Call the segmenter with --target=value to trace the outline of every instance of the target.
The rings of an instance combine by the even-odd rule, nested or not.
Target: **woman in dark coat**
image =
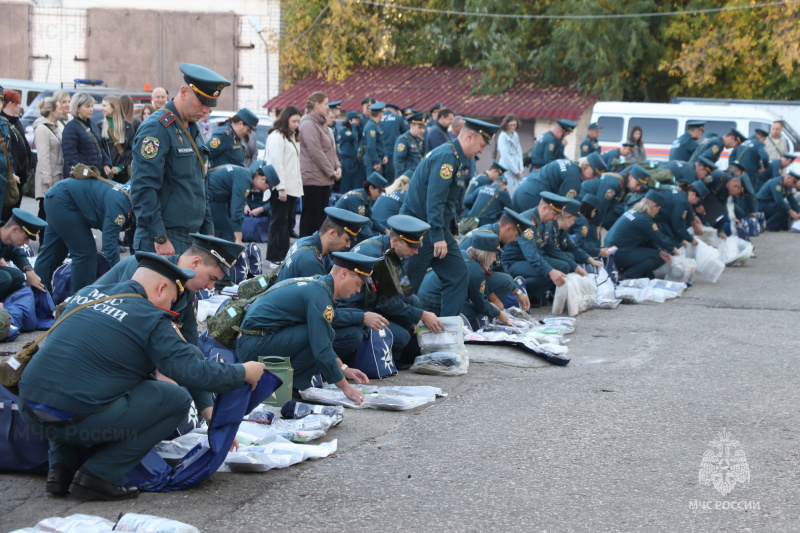
[[[62,149],[64,160],[64,167],[63,178],[69,177],[73,167],[79,163],[95,167],[106,177],[112,177],[111,160],[104,146],[100,132],[95,124],[91,121],[94,105],[94,101],[91,95],[84,93],[77,93],[72,96],[71,105],[71,112],[73,119],[68,122],[62,134]]]

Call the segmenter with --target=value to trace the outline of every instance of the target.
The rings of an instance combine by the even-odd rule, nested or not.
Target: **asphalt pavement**
[[[800,461],[797,332],[800,304],[796,284],[800,252],[800,235],[767,233],[755,239],[757,256],[741,267],[727,269],[715,285],[700,279],[681,298],[661,304],[622,305],[618,310],[592,310],[577,316],[577,330],[570,337],[571,364],[560,368],[514,349],[468,346],[471,363],[467,376],[451,378],[424,376],[403,372],[379,385],[433,385],[444,389],[449,397],[409,412],[347,411],[342,425],[329,431],[327,439],[338,439],[338,451],[331,457],[261,474],[218,473],[199,488],[176,493],[146,493],[130,502],[102,503],[46,496],[42,476],[0,474],[0,490],[5,504],[0,517],[0,532],[32,525],[44,517],[84,513],[114,519],[121,512],[147,513],[183,521],[209,532],[296,531],[597,531],[800,531]],[[540,308],[533,315],[548,316]]]

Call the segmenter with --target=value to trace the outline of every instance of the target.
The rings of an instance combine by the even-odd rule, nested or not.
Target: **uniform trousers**
[[[18,269],[10,267],[6,267],[0,266],[0,301],[4,300],[12,293],[19,289],[25,282],[26,278],[25,274]],[[46,280],[42,279],[43,283]]]
[[[510,265],[507,273],[514,277],[521,276],[525,279],[527,292],[531,301],[540,300],[545,297],[547,291],[555,289],[555,285],[547,273],[543,275],[537,272],[528,261],[519,261]],[[571,272],[568,262],[555,258],[547,257],[547,261],[553,268],[566,274]]]
[[[765,213],[767,229],[772,231],[787,230],[789,227],[789,217],[788,212],[772,203],[760,202],[759,201],[757,210]]]
[[[191,402],[191,397],[185,389],[175,384],[146,380],[112,402],[103,410],[75,424],[57,428],[43,424],[24,411],[22,415],[27,424],[50,441],[49,465],[60,463],[74,470],[83,466],[96,476],[115,485],[121,485],[126,473],[138,464],[153,447],[172,433],[182,420],[186,418]],[[87,453],[91,455],[81,466],[80,458]]]
[[[466,265],[460,250],[453,236],[446,230],[443,237],[447,245],[447,255],[442,258],[434,258],[433,253],[434,249],[433,242],[426,238],[417,254],[407,259],[404,266],[410,282],[418,294],[428,267],[432,268],[441,281],[442,287],[441,306],[441,316],[457,316],[460,312],[466,298],[468,279],[468,273]]]
[[[647,248],[642,247],[630,249],[619,249],[614,255],[617,266],[622,270],[626,277],[632,279],[648,277],[652,277],[653,271],[665,264],[658,251],[652,248]]]
[[[345,157],[341,157],[342,171],[342,177],[340,181],[339,192],[343,194],[359,187],[363,184],[364,166],[356,159]]]
[[[229,213],[230,207],[227,203],[216,202],[210,201],[210,208],[214,225],[214,235],[219,238],[231,241],[235,240],[233,224],[230,219]]]
[[[48,224],[45,230],[46,245],[41,249],[35,265],[35,271],[47,289],[52,291],[51,284],[53,273],[69,254],[72,260],[71,272],[70,295],[95,281],[97,277],[97,249],[91,227],[73,205],[57,197],[45,197],[45,208],[48,214]]]
[[[300,220],[300,237],[308,236],[319,230],[326,217],[324,210],[329,205],[331,186],[308,186],[304,185],[303,208]]]

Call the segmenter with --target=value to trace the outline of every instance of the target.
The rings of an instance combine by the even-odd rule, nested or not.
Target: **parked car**
[[[268,132],[274,121],[269,115],[255,113],[259,120],[256,132],[257,137],[258,155],[259,160],[266,160],[266,143]],[[235,115],[236,111],[224,111],[212,110],[208,120],[213,124],[213,127]]]

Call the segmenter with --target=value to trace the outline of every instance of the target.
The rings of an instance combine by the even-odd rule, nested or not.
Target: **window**
[[[623,135],[623,128],[624,120],[622,117],[602,116],[597,120],[602,128],[600,132],[599,139],[600,142],[621,142],[624,140]]]
[[[772,123],[766,122],[759,122],[751,121],[749,124],[749,129],[748,136],[751,137],[755,134],[755,129],[761,129],[769,133],[771,128]]]
[[[678,119],[672,119],[642,118],[632,117],[629,121],[629,129],[638,124],[642,129],[642,139],[645,145],[651,144],[666,144],[671,145],[674,140],[678,137]]]
[[[715,133],[721,137],[726,134],[732,129],[736,128],[736,122],[732,121],[708,121],[705,126],[704,131],[704,136],[707,138],[709,133]]]

